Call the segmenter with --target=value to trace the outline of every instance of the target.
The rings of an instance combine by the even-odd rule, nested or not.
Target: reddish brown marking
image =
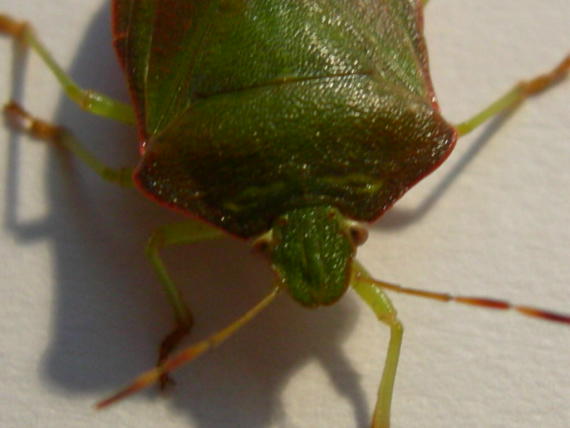
[[[25,32],[28,24],[24,21],[17,21],[10,17],[4,14],[0,14],[0,32],[10,35],[15,38],[20,38]]]
[[[498,310],[514,310],[526,316],[543,319],[549,321],[570,324],[570,315],[562,314],[544,310],[533,307],[520,305],[514,305],[506,301],[488,298],[484,298],[464,296],[454,296],[446,293],[442,293],[427,291],[404,287],[399,285],[376,280],[357,274],[358,280],[367,281],[381,288],[404,294],[407,294],[430,299],[448,302],[452,301],[457,303],[481,307]]]
[[[216,340],[206,340],[190,347],[169,359],[159,366],[144,373],[135,379],[132,383],[108,398],[103,400],[96,404],[96,409],[101,409],[109,406],[153,384],[166,375],[181,366],[189,362],[204,352],[216,345]]]
[[[36,138],[47,141],[57,141],[60,137],[62,132],[61,128],[39,119],[32,116],[15,102],[12,101],[5,105],[3,110],[10,122],[18,128],[24,131],[30,135]]]
[[[504,301],[492,299],[485,298],[467,297],[457,297],[453,299],[459,303],[486,307],[491,309],[506,310],[511,308],[513,306],[509,303]]]
[[[525,315],[539,318],[544,319],[550,321],[563,323],[570,324],[570,315],[559,314],[554,312],[546,311],[540,309],[524,306],[518,306],[513,309]]]
[[[565,78],[570,68],[570,55],[561,61],[561,62],[555,69],[548,73],[539,76],[527,82],[522,82],[520,85],[523,92],[527,95],[532,95],[540,92],[552,85]]]
[[[206,342],[208,344],[199,343],[191,348],[176,355],[165,362],[162,366],[162,371],[166,373],[170,372],[187,363],[191,361],[198,356],[203,352],[211,348],[210,344]]]
[[[112,39],[112,43],[115,43],[128,37],[128,33],[126,32],[122,32],[120,33],[114,34]]]
[[[137,378],[134,382],[125,388],[108,398],[103,400],[96,404],[96,409],[102,409],[120,400],[145,388],[151,385],[162,375],[163,371],[157,368],[145,373]]]

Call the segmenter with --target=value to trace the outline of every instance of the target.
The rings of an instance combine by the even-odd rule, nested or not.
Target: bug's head
[[[256,245],[263,247],[268,254],[279,281],[295,300],[305,306],[329,305],[337,301],[345,292],[349,284],[352,262],[356,247],[366,240],[366,231],[353,222],[348,220],[335,208],[324,206],[312,206],[292,210],[277,218],[269,232],[257,240]]]

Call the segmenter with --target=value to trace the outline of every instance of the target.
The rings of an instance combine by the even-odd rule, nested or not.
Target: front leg
[[[403,335],[403,325],[397,317],[397,313],[393,305],[388,297],[359,263],[355,261],[352,267],[353,271],[351,281],[351,285],[358,294],[370,307],[377,317],[379,321],[389,326],[391,334],[382,376],[377,395],[377,399],[371,424],[371,428],[390,428],[390,412],[395,379],[400,353]]]
[[[200,222],[191,220],[183,222],[171,224],[161,227],[154,232],[149,239],[146,246],[146,255],[158,276],[165,293],[174,313],[175,327],[163,340],[160,345],[157,365],[161,365],[168,357],[185,336],[189,333],[193,323],[193,316],[185,302],[179,289],[171,278],[159,253],[161,249],[169,245],[188,244],[221,237],[223,233],[217,229]],[[161,388],[165,387],[169,381],[165,374],[160,380]]]

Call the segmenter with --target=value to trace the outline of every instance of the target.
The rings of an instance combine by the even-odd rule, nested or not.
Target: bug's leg
[[[403,335],[403,325],[397,317],[397,313],[393,305],[388,297],[381,288],[377,286],[369,275],[358,262],[354,262],[351,285],[361,298],[368,304],[379,320],[389,326],[390,330],[390,340],[378,393],[371,426],[373,428],[388,428],[390,425],[390,412],[393,390]]]
[[[135,119],[134,113],[130,105],[121,102],[99,93],[81,88],[65,73],[52,57],[35,35],[29,24],[24,21],[17,21],[9,16],[0,14],[0,32],[12,37],[24,45],[29,47],[38,54],[59,82],[68,97],[83,109],[91,113],[126,123],[134,123]]]
[[[90,152],[68,131],[65,128],[51,124],[31,115],[17,104],[13,101],[4,106],[4,113],[9,121],[19,128],[33,137],[61,146],[75,155],[103,179],[121,186],[130,187],[133,185],[132,174],[132,168],[112,168],[105,165]]]
[[[150,237],[146,246],[146,255],[158,276],[170,304],[174,311],[175,327],[164,339],[159,348],[158,365],[165,361],[172,351],[189,332],[193,323],[193,318],[190,310],[186,304],[179,289],[171,278],[160,255],[160,250],[166,246],[192,243],[222,237],[223,233],[219,230],[198,221],[185,221],[185,222],[169,224],[159,228]],[[165,386],[168,380],[165,375],[161,380],[161,387]]]
[[[570,72],[570,55],[549,72],[538,76],[527,81],[522,81],[516,85],[509,91],[480,112],[474,116],[456,126],[459,135],[464,135],[470,132],[494,116],[508,110],[516,107],[527,98],[533,95],[540,93],[568,76]]]
[[[503,311],[515,311],[524,316],[570,325],[570,315],[546,310],[532,306],[513,304],[507,301],[484,297],[462,296],[405,287],[395,284],[377,280],[371,277],[359,263],[354,260],[351,285],[360,296],[372,309],[380,321],[385,323],[391,328],[391,337],[373,418],[372,428],[386,428],[390,426],[390,409],[394,383],[399,356],[403,333],[403,327],[390,300],[382,289],[447,303],[453,302],[459,304]]]
[[[280,291],[279,286],[274,286],[271,292],[252,308],[238,319],[221,330],[202,341],[188,347],[184,349],[176,355],[168,359],[158,366],[146,372],[139,376],[127,386],[111,396],[97,403],[96,408],[101,409],[109,406],[147,387],[160,380],[170,372],[190,362],[206,352],[218,346],[230,337],[238,330],[243,327],[248,323],[272,302],[278,295]]]

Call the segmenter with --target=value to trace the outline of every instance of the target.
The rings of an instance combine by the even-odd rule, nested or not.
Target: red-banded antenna
[[[373,284],[381,288],[403,294],[407,294],[443,302],[453,302],[466,305],[484,307],[489,309],[502,310],[512,310],[526,316],[566,324],[570,324],[570,315],[562,314],[530,306],[513,304],[507,301],[481,297],[463,296],[457,296],[446,293],[442,293],[410,288],[387,282],[374,279],[367,276],[356,273],[360,281],[365,281]]]

